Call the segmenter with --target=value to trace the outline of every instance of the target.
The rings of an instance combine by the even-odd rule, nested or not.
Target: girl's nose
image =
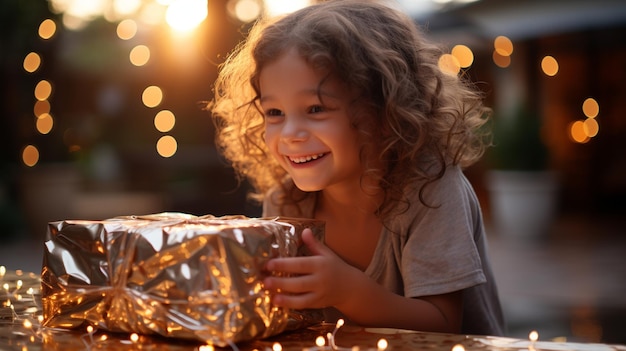
[[[309,132],[306,127],[306,123],[298,117],[288,117],[284,119],[286,120],[281,131],[281,140],[288,142],[292,142],[303,141],[307,139],[309,135]]]

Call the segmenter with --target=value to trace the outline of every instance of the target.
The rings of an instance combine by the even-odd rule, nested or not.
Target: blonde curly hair
[[[400,11],[378,1],[332,0],[307,7],[279,19],[262,19],[253,26],[245,41],[238,45],[222,66],[215,84],[214,98],[208,107],[213,114],[216,127],[216,145],[240,176],[249,180],[255,191],[251,196],[260,201],[269,190],[284,183],[287,173],[270,155],[264,141],[264,119],[259,107],[259,74],[264,67],[290,48],[296,48],[301,56],[313,66],[324,68],[357,92],[356,109],[351,115],[353,125],[360,132],[362,153],[372,153],[385,167],[366,165],[366,173],[377,180],[386,197],[378,212],[383,219],[400,203],[409,204],[403,196],[410,185],[420,184],[420,196],[425,186],[441,178],[449,164],[464,168],[476,162],[485,150],[486,140],[480,132],[489,117],[489,110],[483,106],[483,95],[463,78],[442,72],[437,63],[443,51],[429,41],[411,19]],[[286,202],[296,202],[300,199],[284,198]]]

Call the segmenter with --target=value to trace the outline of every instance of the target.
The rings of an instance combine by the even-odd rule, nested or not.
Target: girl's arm
[[[267,289],[274,291],[273,301],[276,305],[295,309],[335,307],[353,322],[364,326],[381,327],[389,327],[414,330],[456,333],[460,332],[462,317],[462,291],[447,294],[416,298],[408,298],[392,293],[371,279],[358,269],[346,263],[327,247],[315,239],[311,231],[307,229],[302,234],[303,240],[315,255],[306,257],[284,258],[272,259],[267,263],[266,270],[293,274],[291,277],[280,277],[272,276],[265,279],[264,284]]]

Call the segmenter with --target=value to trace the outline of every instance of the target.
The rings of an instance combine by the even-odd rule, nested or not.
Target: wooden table
[[[39,275],[20,271],[7,271],[0,265],[0,350],[6,351],[44,350],[48,351],[109,350],[115,351],[146,350],[171,351],[205,351],[213,348],[194,342],[150,336],[106,333],[95,330],[74,331],[39,327],[42,311]],[[524,351],[559,350],[578,351],[626,351],[626,345],[618,345],[535,341],[498,337],[431,333],[391,329],[381,329],[344,326],[336,330],[336,325],[321,324],[292,332],[287,332],[268,339],[233,345],[237,349],[242,351],[247,350],[272,351],[277,350],[334,350],[329,344],[327,334],[334,332],[335,350],[379,350],[378,343],[382,338],[387,345],[385,350],[407,350],[460,351],[465,350]],[[325,340],[325,346],[316,346],[316,339],[320,337]]]

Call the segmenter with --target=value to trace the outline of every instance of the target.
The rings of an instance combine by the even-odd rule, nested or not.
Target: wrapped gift
[[[268,274],[263,268],[268,259],[276,257],[290,257],[307,254],[299,236],[304,228],[311,228],[319,240],[323,237],[324,223],[316,220],[285,218],[260,219],[241,217],[199,217],[182,214],[163,213],[154,215],[121,217],[100,221],[68,220],[49,223],[45,245],[42,277],[43,325],[47,327],[72,328],[85,328],[89,325],[98,330],[146,334],[157,334],[168,337],[192,339],[218,346],[226,346],[234,343],[275,335],[300,323],[315,322],[309,314],[276,307],[271,304],[269,292],[262,287],[262,279]]]

